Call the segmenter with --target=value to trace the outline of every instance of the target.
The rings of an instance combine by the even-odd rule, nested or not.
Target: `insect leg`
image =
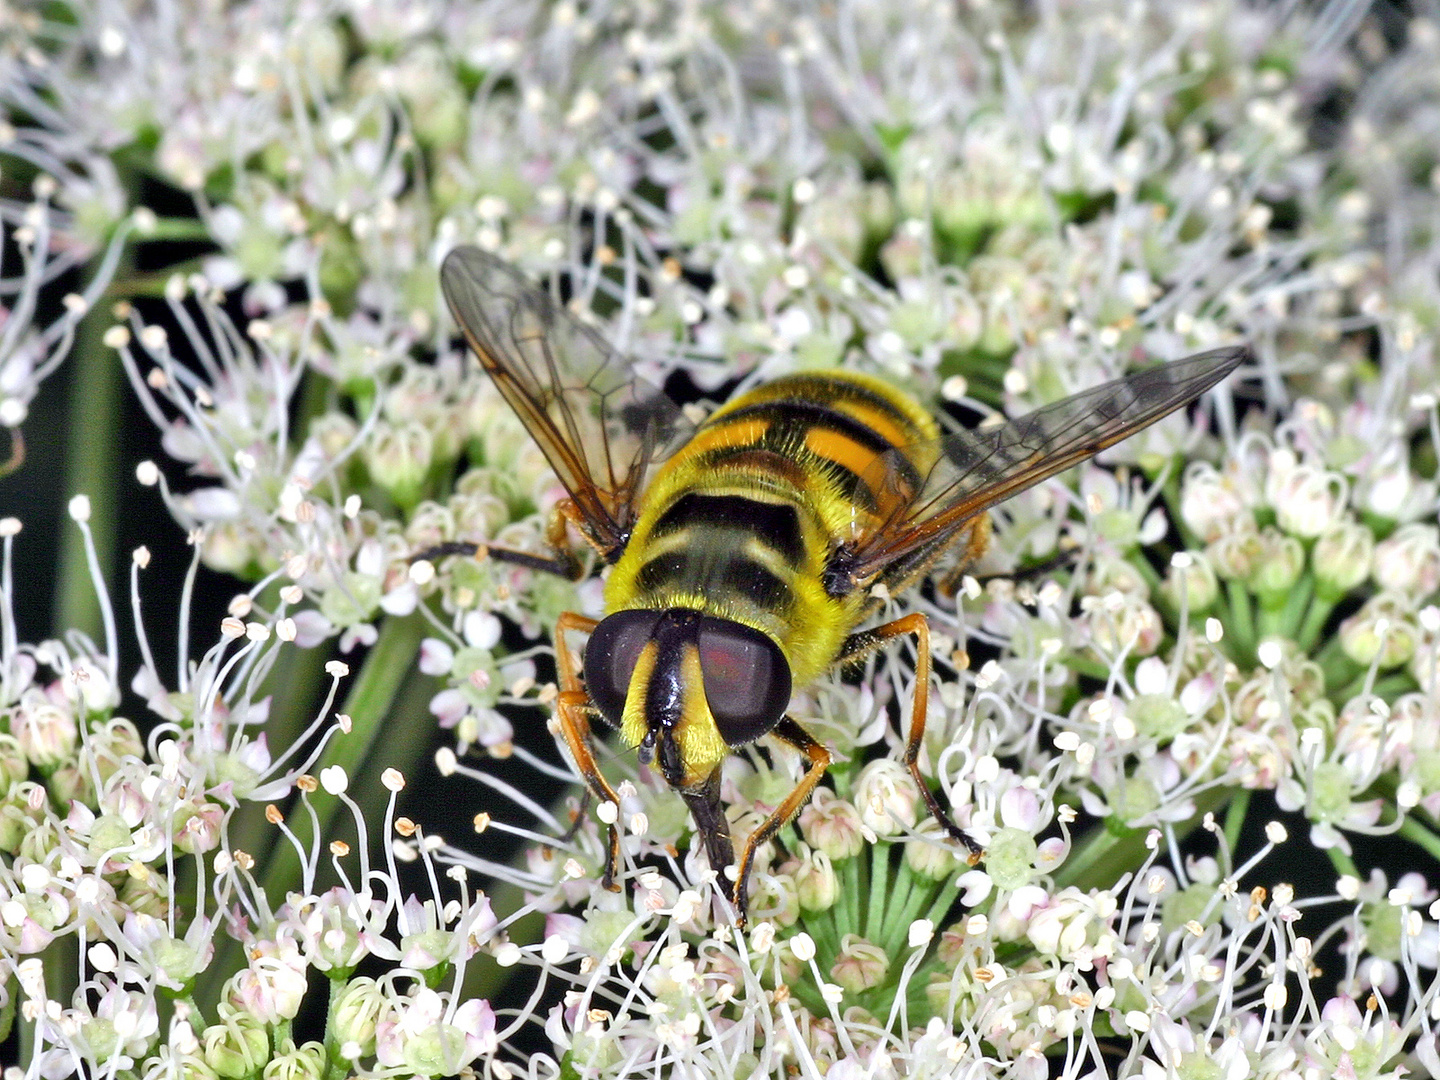
[[[447,542],[424,550],[411,557],[411,562],[422,559],[433,560],[450,555],[461,555],[481,559],[488,558],[498,562],[504,562],[540,572],[548,572],[574,581],[573,560],[537,555],[532,553],[490,544],[480,544],[464,542]]]
[[[619,797],[599,770],[595,760],[589,714],[593,706],[582,686],[565,637],[568,631],[589,632],[595,628],[597,621],[572,612],[563,612],[556,621],[555,648],[560,690],[556,704],[556,715],[570,752],[590,794],[602,801],[609,801],[619,810]],[[618,892],[617,880],[620,868],[620,845],[617,824],[611,823],[608,827],[609,858],[603,881],[605,888]]]
[[[777,738],[802,752],[808,760],[806,773],[792,792],[749,837],[739,864],[733,894],[737,923],[741,928],[745,924],[748,901],[748,880],[756,850],[773,836],[798,813],[810,796],[832,760],[829,750],[813,738],[794,720],[786,715],[770,733]]]
[[[593,798],[593,793],[587,785],[583,791],[571,825],[561,836],[561,842],[566,843],[571,842],[580,830],[587,815]]]
[[[571,580],[579,580],[583,575],[583,567],[570,549],[566,541],[566,525],[568,518],[560,506],[553,511],[547,526],[546,539],[554,554],[545,556],[497,545],[458,541],[443,542],[423,550],[410,557],[411,563],[422,559],[431,561],[453,555],[483,559],[487,558],[520,566],[534,571],[551,573]]]
[[[936,585],[941,595],[948,597],[954,596],[966,571],[983,556],[988,547],[992,529],[990,515],[984,514],[975,519],[970,526],[965,542],[964,550],[954,565],[943,576]]]
[[[966,846],[970,853],[969,861],[973,866],[983,853],[982,846],[956,825],[938,801],[920,772],[918,762],[924,736],[931,666],[928,620],[923,613],[913,613],[888,623],[849,635],[842,647],[836,663],[846,664],[861,659],[895,637],[913,633],[917,639],[917,658],[911,724],[905,752],[905,761],[932,815],[951,837]]]

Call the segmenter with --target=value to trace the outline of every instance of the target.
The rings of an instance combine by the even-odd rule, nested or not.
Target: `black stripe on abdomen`
[[[787,398],[763,402],[739,409],[723,418],[720,423],[762,417],[770,422],[761,445],[784,453],[811,453],[822,460],[845,490],[861,503],[873,502],[873,495],[861,481],[861,469],[854,468],[857,462],[849,461],[846,444],[875,457],[897,449],[891,441],[856,417],[826,404]],[[912,490],[918,489],[921,479],[912,462],[902,453],[894,453],[893,458],[900,483]],[[867,466],[874,460],[866,458]]]
[[[817,427],[843,434],[878,454],[892,448],[892,444],[873,429],[850,416],[825,404],[795,399],[780,399],[765,401],[738,409],[726,415],[717,422],[722,424],[754,418],[763,418],[770,421],[770,427],[765,438],[766,443]]]
[[[768,568],[756,560],[734,553],[728,553],[726,558],[709,562],[708,567],[683,549],[658,555],[646,562],[639,570],[635,580],[637,588],[643,593],[699,590],[720,599],[726,596],[741,596],[765,611],[780,611],[790,606],[794,597],[790,587]]]
[[[650,535],[657,538],[692,527],[707,529],[721,528],[748,533],[765,546],[773,550],[792,566],[802,562],[805,551],[799,516],[793,505],[749,498],[739,495],[713,495],[691,492],[676,499],[656,522]]]

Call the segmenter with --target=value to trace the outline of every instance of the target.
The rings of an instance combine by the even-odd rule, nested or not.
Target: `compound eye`
[[[755,741],[775,727],[783,716],[791,697],[791,674],[787,661],[776,643],[764,633],[735,622],[707,617],[701,620],[698,638],[699,658],[708,705],[722,738],[732,747]]]
[[[583,670],[587,692],[607,723],[614,727],[620,727],[631,678],[641,653],[654,634],[655,627],[661,616],[661,612],[642,610],[628,610],[615,613],[600,622],[590,636],[584,651]]]

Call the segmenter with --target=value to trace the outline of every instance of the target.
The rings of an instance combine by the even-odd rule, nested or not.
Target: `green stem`
[[[82,493],[90,500],[89,524],[105,582],[113,582],[119,480],[116,474],[122,430],[122,370],[113,350],[103,344],[103,337],[113,320],[108,310],[97,304],[79,323],[72,355],[68,360],[69,393],[64,488],[65,500]],[[98,640],[102,631],[100,603],[88,568],[83,535],[74,527],[61,529],[53,623],[57,637],[77,629]],[[133,257],[128,247],[117,265],[114,281],[125,281],[133,269]]]
[[[1351,858],[1337,848],[1333,847],[1326,852],[1337,873],[1354,877],[1363,880],[1362,876]]]
[[[1199,550],[1204,548],[1204,542],[1188,526],[1180,512],[1181,504],[1181,477],[1184,470],[1184,464],[1181,460],[1172,463],[1163,488],[1163,496],[1169,518],[1178,529],[1182,539],[1183,548],[1187,550]]]
[[[0,1006],[0,1043],[9,1039],[18,1013],[17,999],[20,995],[11,992]],[[21,1052],[17,1060],[23,1062],[31,1062],[33,1051],[33,1031],[27,1033],[22,1030],[17,1036],[18,1048]],[[30,1027],[26,1023],[25,1028]]]
[[[1385,676],[1377,676],[1370,692],[1377,697],[1387,701],[1392,701],[1402,694],[1416,689],[1416,683],[1405,673],[1393,673]],[[1338,701],[1347,701],[1363,693],[1368,676],[1368,671],[1361,671],[1335,695]]]
[[[1145,828],[1131,829],[1118,834],[1103,825],[1094,829],[1073,848],[1070,856],[1053,876],[1056,889],[1072,886],[1083,890],[1111,887],[1124,872],[1138,868],[1147,856],[1146,840],[1150,830]],[[1174,836],[1178,843],[1202,824],[1206,814],[1216,812],[1234,796],[1235,790],[1216,786],[1197,793],[1194,798],[1195,814],[1175,827]]]
[[[1070,855],[1054,876],[1057,889],[1076,884],[1088,876],[1093,867],[1107,861],[1107,856],[1125,839],[1102,825],[1093,829],[1073,847]]]
[[[1295,639],[1304,652],[1309,653],[1314,647],[1335,605],[1335,601],[1318,595],[1311,601]]]
[[[1161,594],[1163,583],[1162,579],[1142,553],[1137,550],[1129,561],[1129,566],[1142,576],[1147,583],[1152,594]]]
[[[915,888],[915,873],[902,862],[894,884],[888,896],[884,922],[877,943],[892,955],[897,955],[902,949],[908,933],[908,927],[915,917],[915,912],[928,890]]]
[[[1232,640],[1232,655],[1246,659],[1254,659],[1256,642],[1250,595],[1239,581],[1231,580],[1226,582],[1226,589],[1231,617],[1225,629],[1226,637]]]
[[[1283,597],[1278,598],[1260,597],[1255,609],[1255,640],[1257,644],[1279,634],[1285,605]]]
[[[1400,835],[1421,847],[1434,858],[1440,859],[1440,836],[1427,827],[1412,815],[1406,815],[1398,831]]]
[[[1110,678],[1111,670],[1107,664],[1081,656],[1072,656],[1066,660],[1066,666],[1072,669],[1075,673],[1093,678],[1105,682]]]
[[[1295,640],[1299,624],[1313,591],[1313,577],[1303,574],[1292,588],[1282,595],[1281,602],[1273,610],[1269,609],[1262,612],[1265,627],[1261,637],[1278,636],[1288,640]]]
[[[889,845],[883,844],[871,845],[871,868],[870,895],[861,932],[867,941],[873,941],[877,927],[872,929],[872,922],[878,923],[886,909],[886,901],[889,888]]]
[[[1335,634],[1328,638],[1318,651],[1313,658],[1321,667],[1327,669],[1327,675],[1331,666],[1338,663],[1353,670],[1359,670],[1359,666],[1344,653],[1339,634]]]
[[[1240,789],[1232,796],[1227,810],[1224,831],[1224,835],[1229,855],[1232,861],[1239,844],[1240,835],[1250,805],[1252,794],[1249,790]]]
[[[215,243],[208,224],[198,218],[188,217],[179,218],[171,217],[161,217],[155,219],[152,227],[141,233],[135,233],[134,241],[145,243],[160,241],[189,241]]]
[[[849,858],[843,878],[843,919],[839,924],[843,926],[860,926],[861,898],[865,889],[866,865],[859,853]]]

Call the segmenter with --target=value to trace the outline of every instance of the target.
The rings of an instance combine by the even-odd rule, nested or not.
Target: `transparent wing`
[[[594,542],[603,553],[620,549],[633,521],[633,504],[650,465],[687,437],[692,428],[662,389],[639,377],[628,360],[593,330],[579,322],[513,266],[476,247],[454,248],[441,267],[441,286],[453,314],[486,371],[544,453],[581,514]]]
[[[969,430],[944,437],[931,444],[901,448],[879,455],[859,480],[872,491],[891,494],[881,505],[899,505],[880,526],[858,541],[846,562],[853,583],[864,583],[894,561],[928,546],[941,544],[969,520],[1011,496],[1104,450],[1199,397],[1252,355],[1245,346],[1210,351],[1139,372],[1075,395],[995,428]],[[915,475],[905,462],[935,460],[918,489],[903,478]]]

